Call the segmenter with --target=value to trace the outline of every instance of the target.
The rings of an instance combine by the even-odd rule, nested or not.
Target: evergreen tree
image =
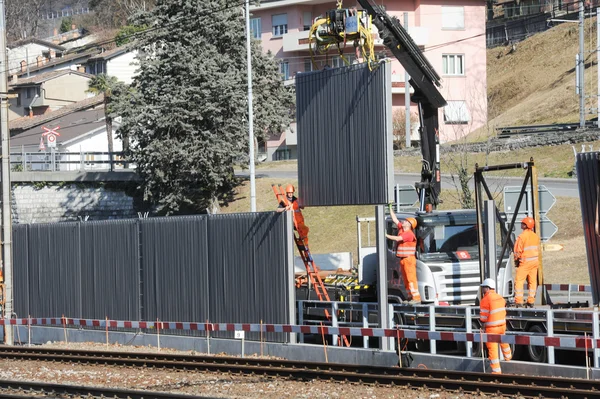
[[[203,212],[214,208],[235,182],[233,168],[235,163],[248,164],[247,77],[245,26],[241,4],[224,0],[158,0],[155,8],[131,21],[135,25],[145,25],[151,27],[134,44],[138,50],[139,74],[132,83],[132,90],[120,99],[116,112],[122,117],[121,129],[131,137],[131,157],[143,181],[144,197],[165,214],[179,214]],[[256,42],[253,47],[254,130],[257,137],[263,138],[288,126],[294,99],[291,91],[284,87],[277,63],[271,55],[264,55]]]

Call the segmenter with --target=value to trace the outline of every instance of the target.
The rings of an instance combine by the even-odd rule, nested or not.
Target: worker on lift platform
[[[521,222],[521,228],[523,231],[518,237],[515,243],[514,250],[514,261],[516,269],[515,288],[515,303],[516,307],[523,307],[524,283],[526,278],[528,283],[528,296],[526,306],[532,308],[535,302],[535,297],[537,288],[538,258],[540,250],[540,238],[533,230],[535,226],[534,218],[526,217]]]
[[[278,207],[277,212],[282,212],[288,210],[293,211],[293,215],[295,228],[298,232],[300,238],[303,242],[306,248],[308,249],[308,236],[309,228],[305,224],[304,218],[301,209],[305,207],[299,205],[298,199],[294,196],[295,188],[291,183],[286,186],[286,197],[288,202],[288,206],[282,201],[280,202]]]
[[[400,222],[397,218],[390,203],[390,213],[392,220],[398,227],[398,236],[386,234],[387,238],[397,242],[396,257],[400,258],[400,267],[404,282],[405,288],[409,295],[409,304],[414,305],[421,303],[421,297],[418,288],[418,284],[416,270],[416,248],[417,242],[416,237],[413,231],[417,226],[417,222],[415,218],[407,218]]]

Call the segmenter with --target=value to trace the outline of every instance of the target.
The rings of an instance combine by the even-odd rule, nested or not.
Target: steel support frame
[[[475,188],[475,197],[479,247],[480,277],[482,282],[487,277],[497,277],[495,276],[485,276],[485,258],[484,221],[485,217],[484,212],[484,190],[488,200],[494,200],[493,195],[484,177],[484,172],[517,169],[525,169],[526,172],[521,190],[511,219],[508,228],[504,224],[500,212],[496,207],[496,218],[505,236],[502,244],[502,248],[495,270],[500,270],[504,256],[509,247],[515,247],[510,233],[513,231],[516,220],[518,216],[517,212],[526,193],[528,184],[531,184],[533,217],[535,221],[536,232],[540,232],[539,199],[537,173],[533,158],[530,158],[530,162],[479,167],[476,163],[474,176]],[[540,253],[539,261],[538,276],[538,284],[543,288],[543,277],[542,258]],[[541,299],[544,305],[546,301],[546,296],[542,294]]]

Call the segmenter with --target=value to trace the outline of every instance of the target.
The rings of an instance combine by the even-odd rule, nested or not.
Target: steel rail
[[[334,381],[432,388],[466,392],[481,392],[506,395],[520,395],[525,397],[568,398],[600,398],[600,387],[597,382],[589,380],[502,374],[498,375],[461,371],[355,365],[331,363],[301,362],[291,360],[167,354],[132,352],[119,352],[53,349],[37,347],[0,347],[0,356],[5,359],[13,359],[111,365],[134,367],[160,368],[190,371],[206,371],[236,374],[258,374],[295,379],[314,379]]]
[[[36,382],[18,381],[0,380],[0,398],[7,398],[18,399],[25,398],[29,399],[37,397],[66,397],[105,398],[142,399],[154,398],[161,399],[207,399],[207,396],[196,396],[188,394],[169,393],[157,391],[143,390],[135,390],[111,388],[103,388],[88,386],[78,386],[63,384]]]

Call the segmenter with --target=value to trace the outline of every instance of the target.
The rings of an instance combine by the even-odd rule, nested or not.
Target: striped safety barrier
[[[565,284],[544,284],[544,286],[547,290],[552,291],[561,291],[582,292],[587,292],[591,293],[591,286],[589,285],[566,284]]]
[[[45,326],[68,326],[118,328],[172,330],[202,331],[215,332],[236,331],[274,333],[294,333],[328,335],[375,337],[384,337],[402,339],[413,339],[464,342],[490,342],[551,347],[591,349],[600,348],[600,339],[581,336],[569,336],[553,337],[523,334],[515,335],[510,334],[506,335],[480,333],[423,331],[417,330],[347,327],[271,324],[226,323],[165,322],[161,321],[126,321],[60,318],[27,318],[23,319],[0,319],[0,325]]]

